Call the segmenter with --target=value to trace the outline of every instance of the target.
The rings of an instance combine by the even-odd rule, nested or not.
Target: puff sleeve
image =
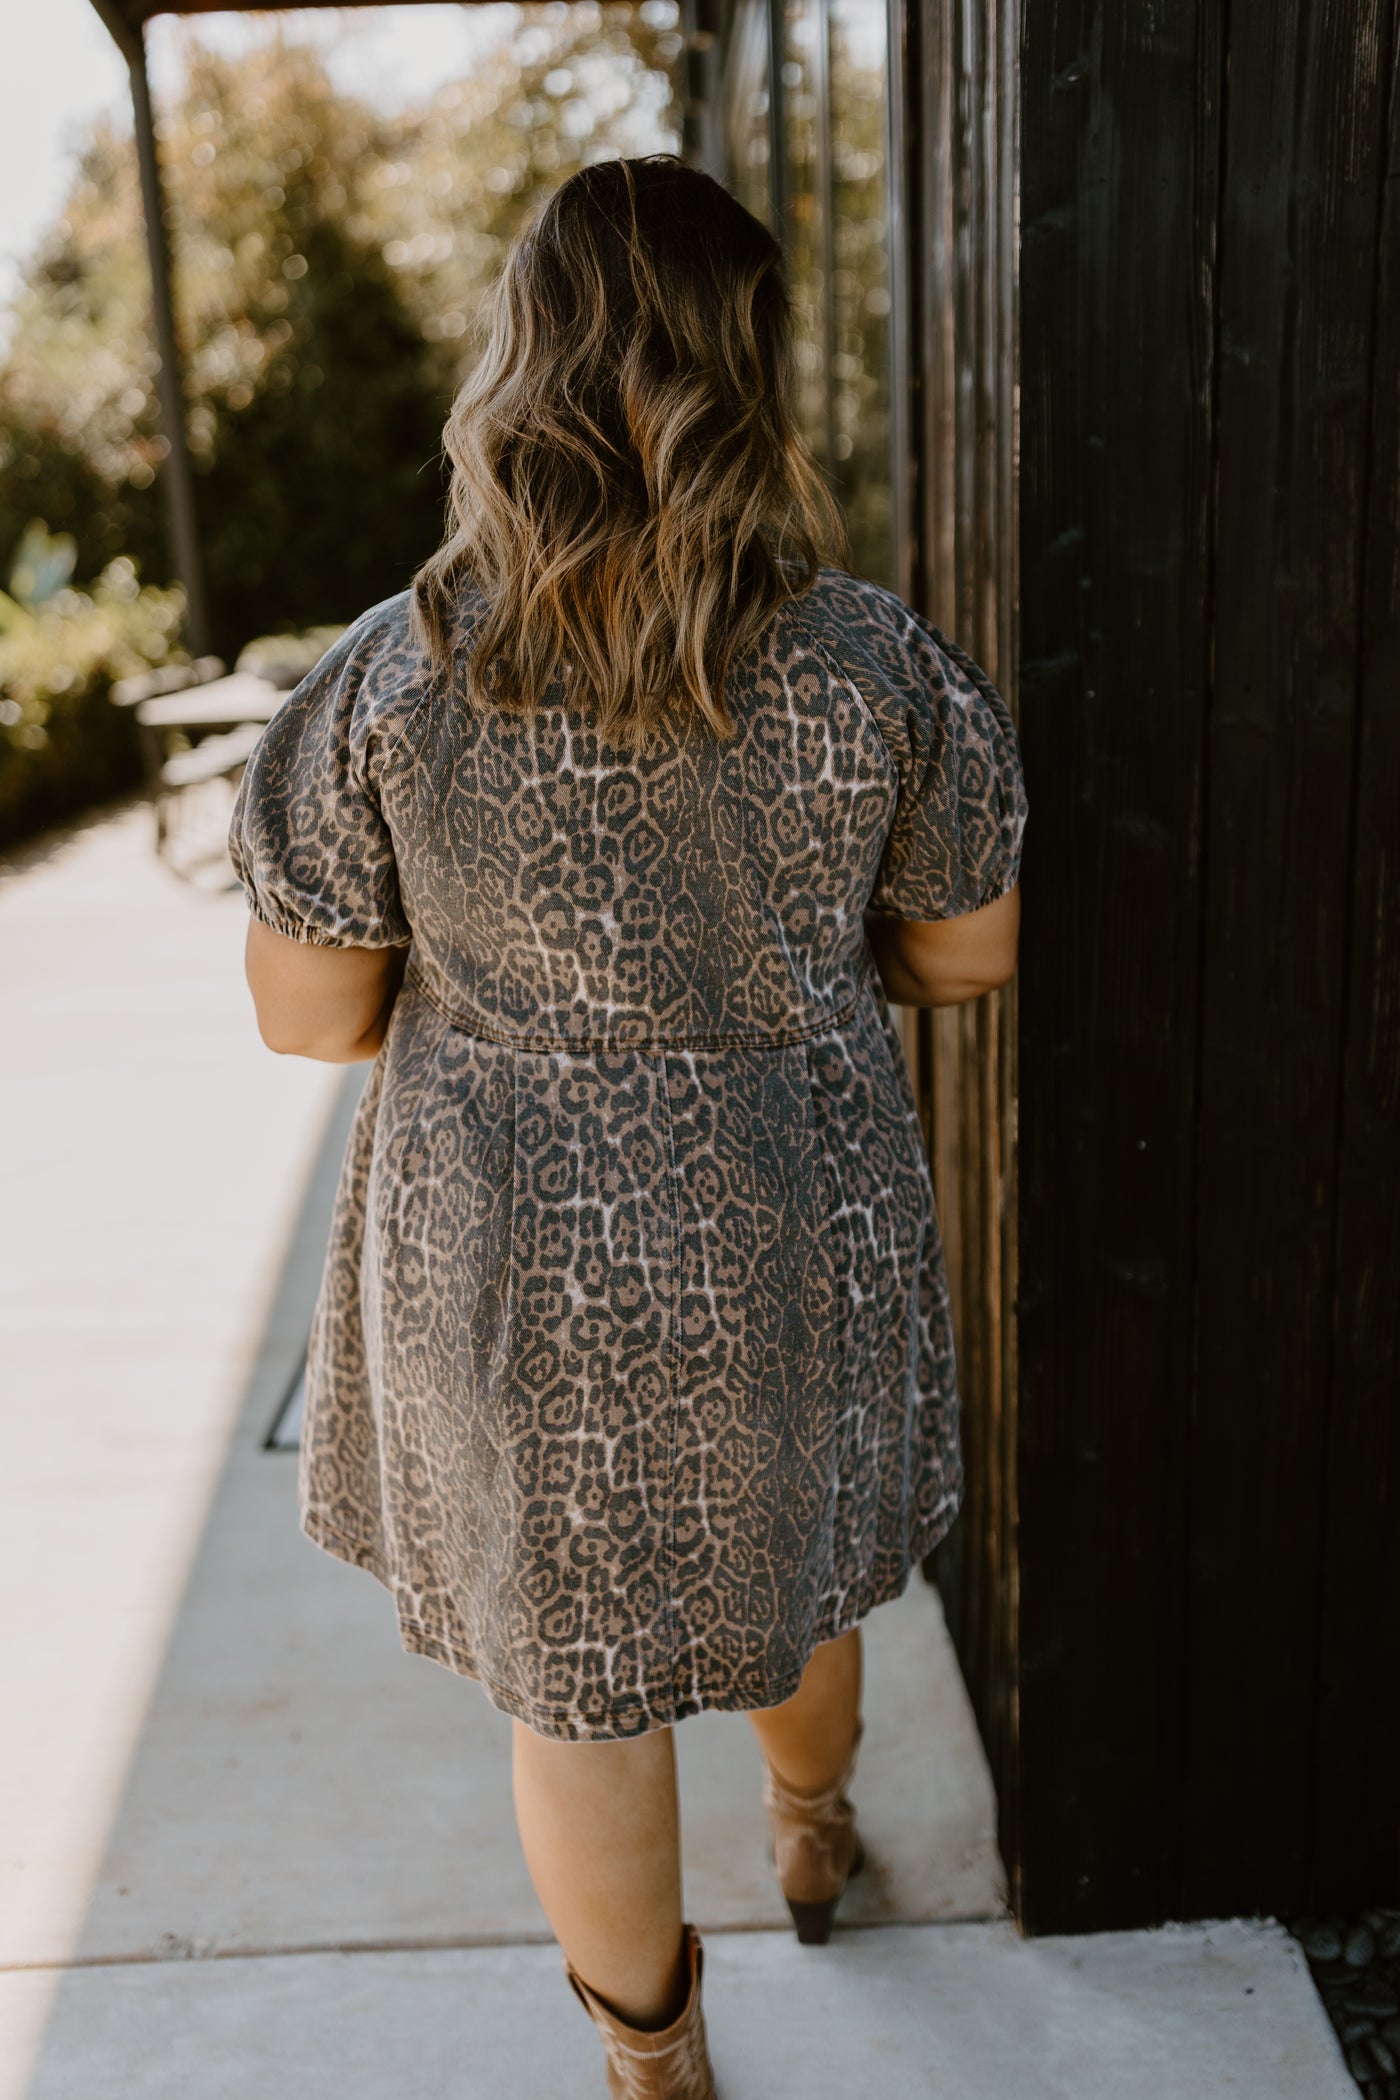
[[[898,628],[882,637],[882,668],[894,699],[886,701],[887,742],[900,775],[897,803],[867,909],[879,915],[929,921],[960,916],[997,900],[1013,887],[1018,877],[1027,806],[1017,735],[1005,701],[980,666],[929,621],[900,604]]]
[[[375,658],[375,620],[368,614],[346,631],[273,714],[244,771],[231,821],[228,848],[254,917],[288,938],[313,945],[380,948],[407,944],[413,938],[401,903],[395,847],[380,802],[377,775],[382,746],[366,674]]]

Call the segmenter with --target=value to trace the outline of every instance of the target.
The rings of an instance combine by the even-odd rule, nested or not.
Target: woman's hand
[[[351,1063],[375,1058],[383,1042],[408,959],[409,947],[377,948],[334,947],[298,942],[276,932],[255,918],[249,921],[244,968],[252,992],[262,1039],[272,1051],[334,1063]]]

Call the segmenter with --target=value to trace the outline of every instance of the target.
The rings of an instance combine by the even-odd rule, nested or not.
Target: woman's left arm
[[[408,946],[374,947],[331,946],[293,940],[250,918],[244,964],[262,1039],[272,1051],[334,1063],[350,1063],[373,1059],[382,1046],[410,953]]]

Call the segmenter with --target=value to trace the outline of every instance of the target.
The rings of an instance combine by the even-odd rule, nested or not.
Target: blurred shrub
[[[64,585],[32,606],[0,592],[0,845],[8,845],[97,801],[138,784],[142,770],[134,713],[114,706],[107,695],[116,680],[183,657],[177,641],[184,603],[178,589],[141,588],[132,561],[118,556],[86,591]]]

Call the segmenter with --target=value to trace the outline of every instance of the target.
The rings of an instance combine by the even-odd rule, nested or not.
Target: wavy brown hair
[[[849,551],[842,515],[791,413],[792,312],[776,241],[718,182],[667,154],[594,163],[573,175],[541,205],[514,242],[484,308],[485,343],[446,423],[445,449],[452,466],[448,537],[413,583],[418,630],[440,670],[449,667],[460,587],[470,578],[488,600],[465,663],[465,696],[473,706],[528,711],[562,669],[572,698],[592,705],[600,732],[635,750],[673,703],[697,708],[722,738],[734,733],[723,690],[729,662],[757,638],[782,602],[810,587],[823,560],[844,564]]]

